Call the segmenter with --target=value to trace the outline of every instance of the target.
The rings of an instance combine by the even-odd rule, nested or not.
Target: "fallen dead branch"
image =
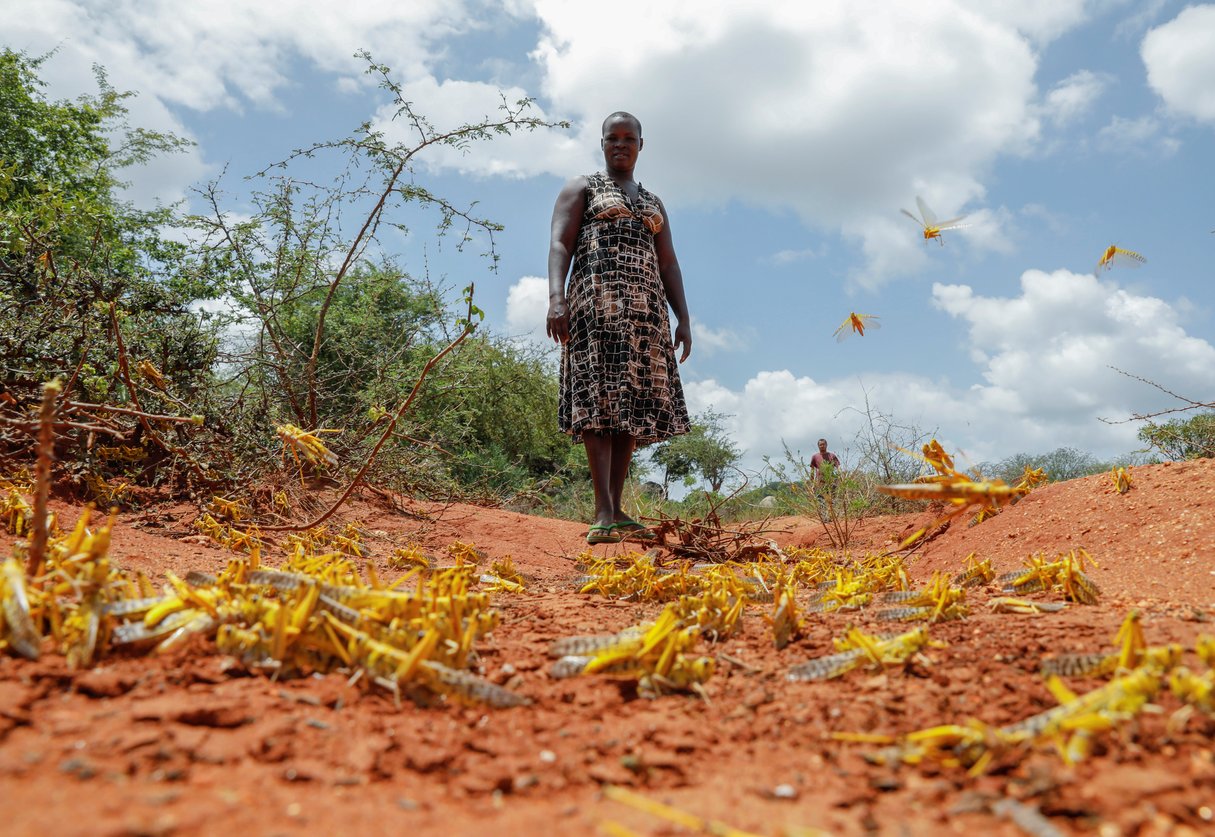
[[[654,536],[653,543],[662,546],[677,557],[704,563],[744,562],[757,560],[781,552],[769,535],[776,530],[767,527],[767,520],[741,522],[734,528],[726,528],[721,521],[718,510],[741,491],[741,486],[735,492],[714,502],[711,495],[705,493],[711,502],[708,511],[703,517],[687,520],[677,518],[660,518],[649,527]],[[647,522],[655,519],[646,517]]]

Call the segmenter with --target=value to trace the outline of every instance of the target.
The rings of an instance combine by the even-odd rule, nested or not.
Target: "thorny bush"
[[[44,382],[57,378],[65,383],[55,441],[63,475],[98,499],[122,502],[120,487],[161,485],[174,493],[208,493],[274,476],[279,460],[275,424],[346,429],[333,445],[343,462],[357,467],[389,411],[411,387],[427,361],[460,330],[447,290],[408,274],[391,248],[408,232],[404,219],[437,219],[438,238],[454,232],[457,250],[474,241],[489,270],[497,263],[494,236],[502,227],[422,186],[417,164],[445,146],[469,153],[496,136],[560,126],[529,115],[530,101],[503,102],[498,114],[451,128],[437,128],[403,99],[387,68],[368,59],[368,69],[390,98],[408,139],[393,142],[368,122],[343,139],[313,144],[261,172],[252,215],[235,219],[217,182],[199,189],[205,213],[184,218],[172,209],[139,210],[120,200],[117,171],[187,144],[176,137],[127,127],[124,101],[132,94],[115,92],[98,72],[99,94],[72,102],[47,102],[37,75],[45,60],[6,50],[0,56],[0,456],[10,470],[29,457],[29,415]],[[425,484],[437,490],[458,491],[467,480],[494,489],[496,475],[474,466],[496,463],[512,483],[530,478],[562,456],[535,421],[506,431],[480,408],[491,388],[530,416],[549,412],[556,396],[539,361],[507,344],[480,335],[466,361],[454,352],[436,369],[406,423],[399,424],[372,477],[399,491]],[[329,163],[337,173],[329,186],[317,186],[316,170]],[[292,176],[292,167],[307,164],[309,180]]]

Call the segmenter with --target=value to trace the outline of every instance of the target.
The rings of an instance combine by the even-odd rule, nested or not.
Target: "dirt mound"
[[[542,833],[593,834],[609,819],[643,834],[672,833],[661,821],[603,797],[600,787],[612,783],[755,834],[783,834],[801,826],[839,834],[1022,833],[1000,806],[1011,799],[1038,810],[1064,833],[1211,834],[1215,785],[1215,718],[1197,711],[1181,724],[1175,697],[1158,694],[1161,710],[1096,736],[1089,758],[1069,767],[1050,746],[977,774],[934,762],[882,767],[866,760],[880,745],[840,741],[839,734],[897,734],[972,718],[1007,725],[1056,705],[1037,668],[1044,654],[1105,650],[1130,607],[1137,607],[1148,644],[1179,642],[1191,649],[1215,613],[1215,461],[1135,468],[1131,492],[1114,494],[1105,475],[1045,486],[983,525],[954,524],[907,561],[912,580],[925,581],[933,570],[957,571],[969,554],[991,559],[997,573],[1016,569],[1027,556],[1084,548],[1097,561],[1089,573],[1103,592],[1098,604],[1038,615],[992,613],[985,605],[996,587],[971,591],[968,619],[931,626],[932,637],[945,643],[904,666],[819,682],[788,682],[789,666],[829,653],[848,624],[885,631],[869,611],[808,616],[800,637],[778,652],[763,616],[772,605],[749,606],[740,632],[702,650],[718,659],[705,701],[692,695],[643,700],[629,683],[592,677],[550,679],[547,646],[561,636],[615,631],[655,616],[662,606],[579,594],[572,587],[586,526],[479,507],[414,504],[393,510],[374,498],[354,502],[343,518],[360,523],[377,574],[394,577],[386,558],[395,547],[415,542],[437,556],[455,541],[474,544],[492,559],[509,555],[531,580],[526,594],[497,596],[502,625],[478,648],[484,675],[532,698],[532,705],[504,711],[450,706],[420,708],[335,673],[281,681],[246,671],[202,638],[164,658],[111,655],[93,670],[71,671],[57,654],[32,662],[0,655],[0,800],[10,834],[348,833],[390,829],[422,834]],[[150,574],[216,571],[231,557],[189,529],[197,510],[183,507],[122,515],[111,553],[120,565]],[[882,551],[933,518],[929,513],[865,521],[853,550]],[[781,545],[825,546],[818,522],[787,517],[769,522],[770,536]],[[71,523],[80,510],[59,506],[60,522]],[[622,553],[624,545],[595,547],[597,556]],[[1073,680],[1075,691],[1087,691],[1101,681]]]

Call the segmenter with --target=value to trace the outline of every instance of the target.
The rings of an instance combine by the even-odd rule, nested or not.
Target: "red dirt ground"
[[[704,651],[721,655],[705,701],[691,695],[645,700],[615,680],[549,678],[547,645],[561,636],[616,631],[656,615],[662,607],[577,594],[570,586],[584,544],[584,525],[465,505],[401,512],[361,499],[343,512],[373,534],[366,541],[381,579],[395,577],[385,558],[394,547],[418,541],[436,552],[456,540],[473,543],[493,559],[509,554],[532,581],[526,594],[497,596],[502,625],[478,648],[485,675],[533,698],[531,706],[503,710],[397,705],[382,691],[363,691],[339,673],[277,682],[236,665],[202,638],[168,657],[109,656],[93,670],[71,671],[56,653],[32,662],[0,655],[0,813],[5,834],[299,834],[401,832],[416,834],[596,834],[609,819],[645,835],[691,833],[603,797],[603,784],[618,784],[703,817],[758,834],[1021,834],[1019,827],[992,812],[992,802],[1010,797],[1039,809],[1061,834],[1215,834],[1215,718],[1196,712],[1179,731],[1165,728],[1179,702],[1168,693],[1156,698],[1162,710],[1100,737],[1091,758],[1069,768],[1050,747],[978,777],[936,765],[880,767],[863,760],[876,746],[833,741],[831,732],[900,733],[975,717],[992,724],[1007,724],[1055,705],[1036,668],[1045,653],[1104,650],[1130,607],[1139,608],[1148,644],[1180,642],[1191,648],[1215,617],[1215,460],[1134,468],[1134,486],[1126,496],[1109,492],[1107,475],[1045,486],[979,527],[956,525],[907,562],[913,581],[924,581],[934,569],[958,570],[967,554],[991,558],[997,573],[1016,568],[1031,553],[1055,554],[1083,546],[1099,563],[1090,573],[1103,592],[1100,603],[1037,616],[993,614],[983,605],[995,586],[970,593],[971,617],[930,628],[949,647],[929,650],[926,662],[810,684],[785,681],[789,666],[829,652],[848,622],[883,631],[867,612],[809,617],[801,638],[777,652],[761,604],[749,608],[742,632]],[[122,514],[110,554],[120,565],[152,574],[222,569],[230,554],[186,534],[197,509],[178,507]],[[867,520],[858,549],[880,551],[932,517],[926,514]],[[780,545],[827,545],[818,523],[790,517],[769,522]],[[57,506],[62,526],[73,522],[80,509]],[[624,551],[612,544],[595,548],[599,555]]]

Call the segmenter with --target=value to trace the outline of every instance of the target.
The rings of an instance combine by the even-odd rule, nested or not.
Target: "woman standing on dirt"
[[[692,341],[681,271],[674,251],[668,218],[662,202],[634,180],[633,171],[643,144],[641,124],[626,111],[610,114],[601,125],[605,172],[572,178],[561,190],[554,209],[548,266],[550,298],[546,333],[562,346],[558,420],[560,428],[585,445],[595,499],[595,518],[586,538],[592,544],[655,537],[625,513],[621,504],[623,487],[635,448],[688,432],[690,424],[675,359],[675,348],[682,348],[680,363],[689,357]],[[672,340],[667,305],[673,309],[677,322]]]

